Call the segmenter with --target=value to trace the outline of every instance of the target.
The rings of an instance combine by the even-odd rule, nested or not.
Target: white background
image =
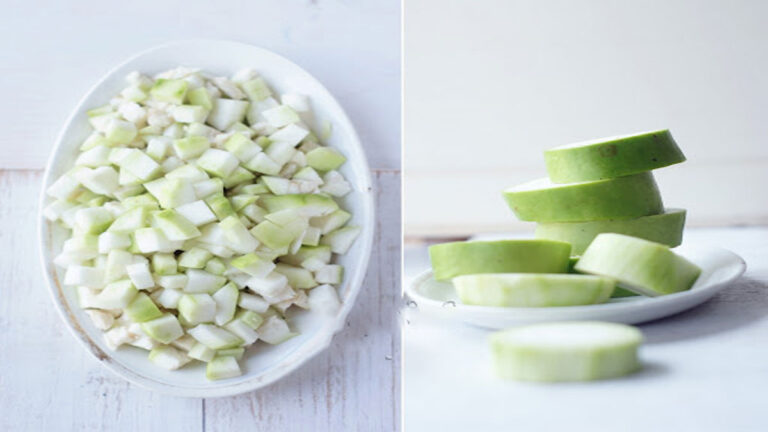
[[[400,305],[400,6],[398,0],[185,1],[25,1],[5,0],[0,21],[0,81],[2,132],[0,136],[0,405],[0,430],[5,431],[219,431],[256,430],[279,431],[391,431],[399,428],[399,402],[400,338],[394,310]],[[265,47],[289,58],[318,78],[339,100],[354,123],[368,155],[376,191],[378,213],[374,249],[366,280],[344,330],[335,337],[332,346],[287,378],[260,391],[234,397],[202,400],[167,397],[131,385],[104,368],[80,347],[62,324],[47,294],[39,264],[34,226],[42,172],[50,148],[70,111],[95,82],[112,67],[137,52],[166,41],[190,38],[230,39]]]
[[[768,127],[768,35],[765,24],[768,2],[755,1],[646,0],[640,1],[584,0],[579,1],[423,0],[405,2],[405,224],[407,235],[469,234],[483,231],[530,230],[533,224],[517,222],[499,195],[504,187],[545,176],[542,150],[575,141],[660,128],[670,128],[689,161],[655,172],[666,204],[689,209],[689,226],[768,223]]]

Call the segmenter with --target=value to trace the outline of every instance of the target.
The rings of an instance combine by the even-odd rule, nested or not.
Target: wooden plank
[[[202,430],[202,404],[200,400],[164,396],[134,386],[100,366],[94,358],[83,350],[64,326],[48,296],[38,259],[35,225],[37,200],[42,173],[35,171],[0,171],[0,270],[0,285],[2,289],[0,306],[0,431],[68,430],[87,431],[104,431],[119,425],[121,430],[149,432],[194,431]]]
[[[347,323],[346,329],[336,336],[330,348],[318,356],[292,375],[270,387],[248,394],[230,398],[205,400],[205,424],[208,431],[246,430],[250,429],[284,431],[393,431],[399,429],[400,369],[400,333],[396,314],[400,301],[400,178],[397,171],[377,171],[375,175],[377,205],[376,236],[370,267],[361,292]]]
[[[364,2],[349,2],[344,0],[258,1],[221,0],[217,1],[190,0],[113,2],[83,0],[78,2],[48,2],[41,8],[39,2],[4,2],[4,13],[0,20],[0,40],[4,40],[0,94],[11,95],[11,103],[0,104],[0,118],[4,119],[4,132],[0,137],[0,148],[14,150],[0,152],[0,169],[43,169],[55,139],[69,114],[84,95],[108,70],[138,52],[169,41],[196,38],[229,39],[258,45],[284,55],[303,67],[324,83],[346,109],[357,130],[374,167],[399,168],[400,64],[400,2],[396,0],[371,0]],[[135,30],[140,19],[142,30]],[[53,74],[50,65],[57,65]]]
[[[207,400],[167,397],[133,386],[106,370],[78,346],[53,310],[39,269],[33,221],[37,215],[36,202],[42,175],[39,171],[0,171],[0,226],[7,227],[0,231],[0,286],[4,287],[0,308],[0,402],[4,415],[0,417],[0,430],[105,430],[119,424],[121,430],[164,431],[231,430],[240,427],[285,431],[318,430],[346,430],[391,431],[399,427],[399,400],[400,340],[395,311],[399,303],[400,259],[400,181],[398,171],[375,172],[378,206],[377,231],[370,269],[355,308],[349,318],[347,329],[336,337],[331,347],[293,375],[267,389],[238,397]]]

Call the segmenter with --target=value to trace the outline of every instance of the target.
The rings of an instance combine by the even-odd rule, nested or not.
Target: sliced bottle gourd
[[[603,303],[609,299],[614,289],[615,283],[611,278],[566,274],[539,274],[499,273],[497,274],[481,274],[460,276],[453,279],[453,284],[462,303],[472,305],[503,307],[555,307],[596,304]]]
[[[625,297],[638,296],[638,294],[634,292],[615,286],[612,293],[610,297],[613,298],[621,298]],[[568,273],[571,274],[577,274],[579,273],[575,270],[575,266],[579,260],[580,256],[572,256],[570,259]]]
[[[446,280],[462,275],[488,273],[567,273],[570,253],[570,245],[566,243],[546,240],[501,240],[499,241],[483,241],[453,242],[434,245],[429,248],[429,252],[435,279],[440,280]]]
[[[555,183],[570,183],[615,178],[645,172],[683,162],[686,159],[668,130],[658,130],[629,135],[607,138],[561,146],[545,151],[544,156],[549,178]]]
[[[210,380],[217,380],[235,377],[241,375],[241,370],[235,357],[231,356],[223,356],[219,357],[215,357],[207,363],[206,370],[206,377]]]
[[[661,213],[663,209],[663,203],[656,183],[651,173],[647,172],[634,175],[603,180],[566,184],[556,184],[545,178],[506,189],[503,193],[506,202],[520,220],[542,222],[575,222],[634,218]]]
[[[581,255],[598,234],[605,233],[614,233],[632,236],[664,244],[671,247],[679,246],[682,242],[683,230],[687,211],[683,209],[666,209],[663,213],[659,214],[630,219],[577,222],[543,223],[537,224],[535,234],[536,238],[567,242],[572,244],[572,255]]]
[[[165,345],[160,345],[151,350],[148,357],[151,362],[162,368],[170,370],[176,370],[183,366],[191,360],[188,356],[179,350],[173,347]]]
[[[577,272],[603,276],[615,279],[620,287],[636,293],[648,296],[658,296],[676,293],[690,289],[702,272],[699,267],[673,252],[668,246],[633,237],[610,233],[605,233],[597,236],[581,257],[575,267]]]
[[[74,166],[46,190],[54,200],[42,212],[51,223],[59,223],[71,234],[53,263],[64,270],[62,282],[76,290],[78,301],[97,328],[104,331],[104,341],[113,351],[127,344],[148,351],[149,360],[165,369],[178,369],[192,360],[206,361],[209,380],[240,376],[238,362],[253,343],[279,344],[297,334],[283,316],[294,306],[322,315],[341,309],[337,290],[343,275],[341,264],[333,264],[334,256],[347,253],[362,228],[346,225],[354,216],[340,208],[338,200],[353,189],[339,170],[347,159],[341,152],[325,146],[301,119],[310,114],[309,98],[302,95],[274,95],[254,69],[241,70],[231,78],[209,77],[197,70],[181,67],[161,73],[154,79],[134,71],[126,77],[129,86],[107,105],[87,111],[89,124],[95,129],[82,144]]]
[[[184,331],[176,317],[170,313],[165,313],[160,317],[142,323],[141,328],[148,336],[157,341],[164,344],[167,344],[183,336]]]
[[[123,311],[124,315],[133,322],[140,323],[156,319],[161,317],[164,315],[151,299],[149,296],[143,293],[138,293],[127,307]]]
[[[626,375],[639,369],[638,348],[642,341],[642,334],[636,328],[621,324],[587,321],[537,324],[514,328],[494,333],[490,337],[490,341],[494,372],[501,378],[521,381],[552,382],[587,381],[613,378]]]

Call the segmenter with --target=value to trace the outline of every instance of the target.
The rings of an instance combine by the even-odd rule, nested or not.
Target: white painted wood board
[[[257,45],[287,57],[315,76],[341,102],[357,129],[373,168],[400,168],[400,2],[395,0],[374,0],[355,2],[342,0],[250,1],[226,0],[184,0],[112,2],[89,0],[74,2],[44,0],[6,2],[0,21],[0,92],[6,98],[0,109],[5,131],[0,138],[0,168],[43,168],[55,139],[67,116],[93,84],[114,66],[142,50],[174,40],[204,38],[233,40]]]
[[[64,326],[49,299],[39,263],[34,222],[42,173],[38,171],[0,171],[0,253],[0,404],[3,414],[0,418],[0,431],[57,430],[90,431],[113,430],[159,432],[253,430],[305,431],[371,430],[388,432],[399,428],[400,337],[395,313],[400,303],[400,186],[399,171],[377,171],[373,172],[378,209],[377,230],[369,272],[345,330],[336,336],[330,348],[313,359],[295,373],[274,385],[253,393],[230,398],[210,399],[186,399],[161,395],[133,386],[99,365],[98,361],[86,353]]]

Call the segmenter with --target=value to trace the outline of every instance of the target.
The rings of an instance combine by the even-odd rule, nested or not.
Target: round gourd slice
[[[682,242],[683,230],[687,211],[683,209],[666,209],[663,213],[659,214],[630,219],[577,222],[541,223],[536,226],[535,238],[563,241],[572,244],[572,255],[581,255],[598,234],[605,233],[614,233],[632,236],[664,244],[671,247],[679,246]]]
[[[690,289],[697,279],[701,271],[699,267],[671,251],[668,246],[620,234],[605,233],[597,236],[584,253],[575,266],[577,272],[603,276],[615,279],[620,287],[646,296],[657,296],[671,294]]]
[[[614,178],[653,170],[682,162],[686,159],[669,131],[665,129],[571,144],[554,148],[543,152],[549,177],[554,183],[569,183]]]
[[[635,371],[640,368],[637,352],[643,336],[636,328],[621,324],[587,321],[537,324],[509,329],[491,334],[490,341],[494,370],[499,377],[513,380],[546,382],[587,381],[619,377]]]
[[[500,274],[488,274],[466,275],[454,278],[452,282],[462,303],[469,305],[504,307],[554,307],[584,305],[603,303],[609,299],[615,287],[615,281],[609,278],[569,274],[534,274],[502,273]]]
[[[434,245],[429,248],[429,252],[435,279],[440,280],[447,280],[460,275],[488,273],[567,273],[571,246],[567,243],[547,240],[501,240],[499,241],[481,241],[453,242]]]
[[[541,179],[506,189],[503,193],[506,202],[520,220],[542,222],[575,222],[616,219],[627,219],[662,213],[663,203],[656,183],[651,172],[611,179],[568,184],[555,184],[546,179]]]

